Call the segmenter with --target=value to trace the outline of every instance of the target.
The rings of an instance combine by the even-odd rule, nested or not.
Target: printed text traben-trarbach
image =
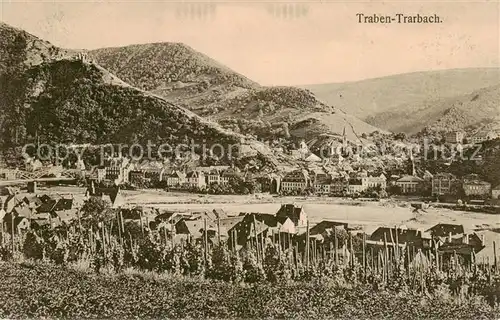
[[[411,15],[399,13],[392,15],[385,15],[375,14],[367,15],[363,13],[357,13],[356,15],[358,23],[383,23],[414,24],[443,23],[443,19],[436,14],[430,15],[425,15],[417,14]]]

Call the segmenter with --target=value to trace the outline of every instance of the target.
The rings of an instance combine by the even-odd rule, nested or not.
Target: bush
[[[5,318],[199,318],[289,318],[298,319],[321,318],[379,319],[384,318],[413,319],[492,319],[498,316],[498,309],[490,308],[483,300],[469,299],[459,304],[456,300],[412,293],[393,293],[385,291],[376,291],[363,286],[352,288],[339,287],[328,281],[320,281],[305,283],[283,283],[279,285],[264,283],[244,286],[221,282],[145,273],[110,274],[98,276],[57,266],[34,264],[27,265],[11,264],[0,264],[2,301],[0,308],[0,317]]]

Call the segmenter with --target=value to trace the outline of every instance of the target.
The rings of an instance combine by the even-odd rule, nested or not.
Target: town
[[[498,26],[498,5],[490,2],[453,4],[355,3],[296,3],[152,2],[38,3],[13,1],[0,5],[0,282],[0,319],[124,319],[132,318],[161,319],[379,319],[496,319],[500,313],[500,140],[500,69],[498,65],[498,33],[488,30]]]
[[[289,150],[287,156],[295,160],[297,165],[279,168],[273,171],[256,169],[246,165],[243,169],[232,165],[219,165],[201,166],[194,163],[176,163],[168,159],[162,160],[151,159],[137,160],[118,154],[104,156],[100,165],[89,165],[78,157],[72,164],[70,160],[63,166],[41,161],[35,158],[28,158],[23,167],[17,168],[0,168],[0,184],[18,181],[28,181],[30,177],[42,178],[56,181],[69,180],[88,185],[91,181],[97,185],[106,186],[119,186],[123,189],[136,188],[162,188],[167,190],[214,194],[244,194],[264,192],[286,196],[297,195],[308,195],[357,198],[386,198],[390,196],[411,196],[414,200],[418,198],[423,201],[464,202],[495,205],[499,204],[500,182],[489,182],[479,174],[463,171],[460,176],[445,170],[453,163],[463,163],[463,159],[418,159],[411,149],[414,145],[393,154],[379,156],[356,153],[345,139],[345,128],[340,145],[332,143],[328,150],[327,156],[323,158],[312,152],[304,140],[300,141],[297,148]],[[499,131],[480,131],[466,139],[463,132],[450,132],[445,135],[444,143],[461,150],[470,150],[477,157],[466,162],[480,165],[484,160],[481,154],[476,154],[477,146],[489,141],[494,141],[500,135]],[[445,163],[444,171],[431,172],[423,167],[428,163]],[[28,184],[33,193],[36,188],[36,178]],[[276,148],[275,152],[284,153],[283,148]],[[389,166],[389,162],[395,163]]]

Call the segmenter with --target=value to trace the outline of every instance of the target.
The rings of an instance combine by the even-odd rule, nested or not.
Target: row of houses
[[[477,132],[467,137],[464,131],[453,131],[446,133],[444,137],[446,142],[446,143],[457,144],[462,144],[466,139],[469,144],[478,144],[487,141],[496,139],[500,137],[500,130],[478,130]]]
[[[491,183],[484,181],[476,174],[470,174],[465,176],[460,179],[454,175],[449,173],[437,173],[432,180],[432,195],[438,196],[443,195],[457,195],[458,190],[462,189],[465,196],[470,197],[481,197],[499,199],[500,193],[500,185],[492,187]]]
[[[283,204],[275,214],[259,213],[242,213],[237,216],[228,216],[222,209],[191,214],[170,212],[159,215],[156,219],[156,228],[164,227],[171,231],[176,239],[201,239],[206,230],[208,240],[215,243],[220,239],[239,249],[244,247],[258,239],[259,241],[289,243],[292,238],[295,243],[304,244],[308,223],[308,216],[303,207],[292,204]],[[385,247],[406,246],[424,250],[439,248],[440,253],[449,254],[458,254],[469,258],[472,252],[479,253],[485,246],[485,240],[473,231],[467,230],[461,225],[440,223],[428,229],[412,229],[405,226],[393,227],[379,227],[369,234],[366,245],[380,251]],[[344,222],[324,220],[311,226],[308,233],[311,241],[326,242],[332,241],[334,235],[342,232],[353,233],[358,232],[356,227]]]
[[[100,182],[106,180],[110,181],[117,185],[122,184],[128,184],[137,185],[144,181],[162,182],[170,187],[201,188],[214,184],[227,185],[232,177],[243,176],[239,169],[226,166],[196,167],[189,170],[177,170],[173,169],[168,165],[158,161],[144,161],[138,164],[131,162],[127,157],[115,157],[106,160],[104,166],[95,169],[94,177],[96,181]]]
[[[339,193],[346,192],[350,194],[359,193],[367,190],[371,188],[386,189],[387,185],[387,179],[384,174],[371,175],[364,171],[357,172],[350,174],[343,173],[335,175],[324,172],[309,171],[305,170],[296,170],[286,173],[280,181],[278,191],[287,192],[299,192],[308,189],[313,189],[316,193],[321,194]]]
[[[0,199],[0,222],[5,223],[8,231],[17,233],[30,228],[45,227],[43,226],[56,227],[68,223],[72,220],[77,218],[78,214],[78,206],[73,198],[67,198],[57,195],[53,195],[29,196],[21,197],[17,195],[11,195]]]
[[[479,175],[471,174],[458,178],[452,174],[448,173],[438,173],[433,175],[429,171],[425,171],[421,177],[416,175],[390,176],[387,178],[383,173],[377,174],[370,174],[363,170],[349,173],[344,172],[338,173],[328,173],[322,170],[304,170],[295,170],[287,173],[282,177],[274,177],[277,182],[276,192],[298,192],[306,190],[312,190],[318,194],[338,194],[345,193],[350,194],[361,193],[369,189],[384,190],[389,186],[394,185],[398,187],[401,194],[416,195],[430,194],[434,196],[453,195],[458,195],[463,189],[463,194],[467,197],[478,197],[498,199],[500,195],[500,185],[494,187],[488,182],[481,179]]]
[[[459,178],[452,174],[443,172],[433,175],[426,171],[422,177],[414,175],[406,175],[402,177],[391,177],[390,185],[391,183],[399,187],[402,194],[412,194],[417,195],[429,192],[434,196],[441,196],[450,195],[457,196],[463,189],[463,194],[467,197],[478,197],[498,199],[500,195],[500,185],[492,187],[491,183],[482,180],[478,174],[470,174],[463,177]]]
[[[161,212],[157,209],[137,208],[123,208],[119,205],[120,189],[107,190],[89,188],[86,194],[88,198],[108,196],[115,205],[104,210],[114,211],[112,215],[120,213],[125,222],[137,222],[151,230],[161,230],[170,233],[175,241],[202,239],[205,231],[209,240],[214,243],[220,240],[226,241],[237,249],[244,247],[258,237],[262,241],[283,241],[280,243],[290,243],[291,239],[303,245],[306,232],[309,226],[307,213],[302,206],[291,204],[283,204],[275,214],[259,213],[241,213],[237,216],[229,216],[222,210],[217,209],[191,213],[171,211]],[[462,225],[444,224],[440,223],[426,230],[408,228],[404,226],[394,227],[380,227],[371,233],[366,243],[378,250],[384,247],[408,246],[424,250],[436,247],[443,253],[455,253],[470,257],[471,252],[477,253],[484,248],[484,240],[474,232],[466,231]],[[79,217],[79,212],[73,199],[54,196],[45,196],[11,197],[2,201],[0,212],[0,221],[4,222],[7,229],[17,233],[28,229],[48,226],[53,228],[73,221]],[[333,235],[341,230],[348,232],[356,232],[356,228],[344,222],[334,221],[322,221],[311,226],[308,233],[311,240],[320,242],[331,241]]]

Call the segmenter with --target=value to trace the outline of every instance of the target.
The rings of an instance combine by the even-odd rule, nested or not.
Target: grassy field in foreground
[[[498,318],[499,312],[488,306],[484,301],[476,299],[459,303],[444,293],[437,296],[422,296],[415,293],[392,293],[364,287],[354,288],[341,288],[327,282],[299,282],[284,284],[260,284],[245,286],[195,279],[179,278],[156,274],[130,272],[116,275],[98,275],[50,265],[2,263],[0,267],[0,293],[2,302],[0,306],[0,318],[165,318],[293,318],[298,319],[331,318],[372,319],[390,318],[399,319],[491,319]]]

